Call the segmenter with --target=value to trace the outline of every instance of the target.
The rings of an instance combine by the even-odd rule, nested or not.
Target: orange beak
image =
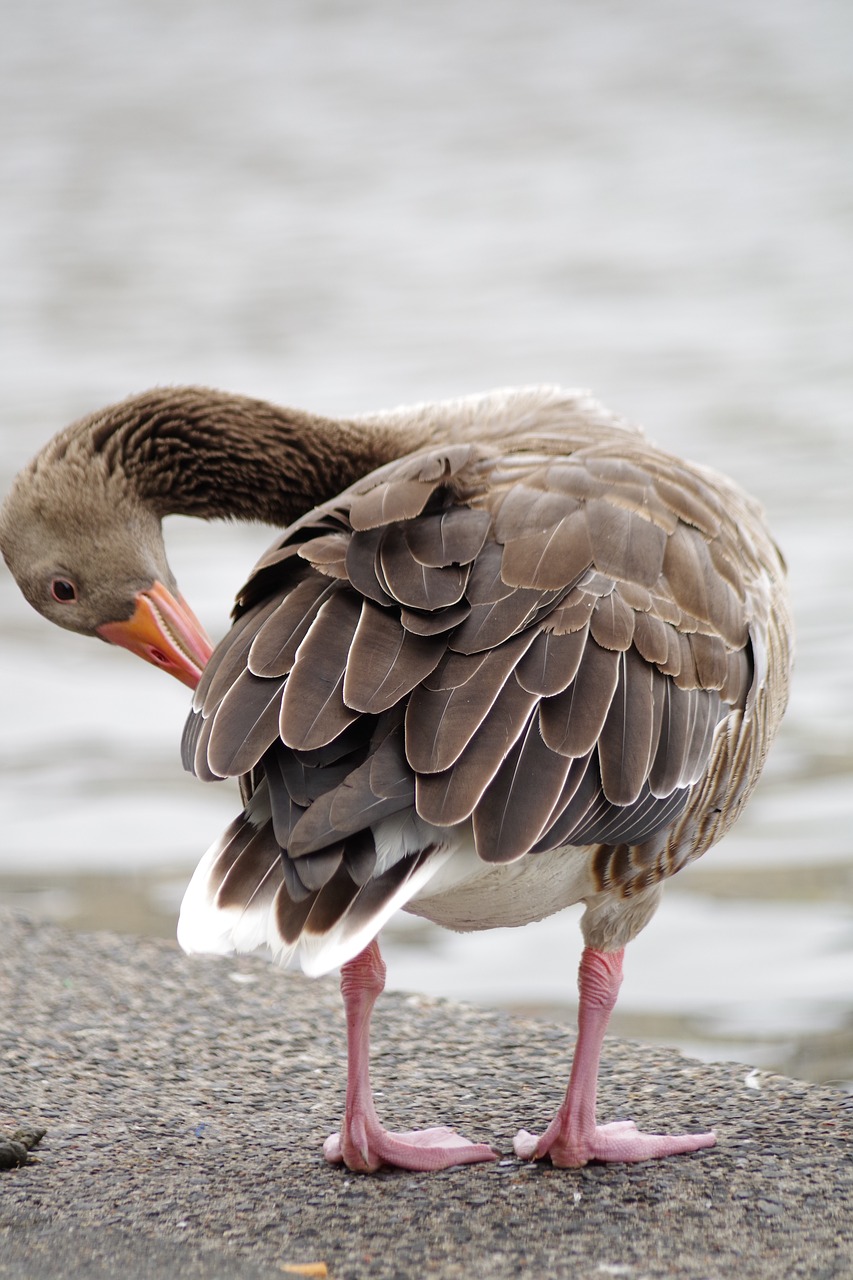
[[[181,596],[176,599],[158,580],[151,587],[137,595],[135,612],[128,621],[106,623],[97,628],[98,634],[108,642],[124,647],[173,676],[193,689],[198,685],[203,669],[212,652],[212,645],[201,625]]]

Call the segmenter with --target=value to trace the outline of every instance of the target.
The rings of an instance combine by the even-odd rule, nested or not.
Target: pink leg
[[[687,1152],[715,1145],[714,1133],[672,1136],[640,1133],[632,1121],[596,1125],[597,1082],[601,1047],[608,1022],[615,1004],[622,978],[623,950],[606,954],[586,946],[580,963],[578,1033],[570,1079],[565,1099],[552,1123],[541,1137],[521,1131],[514,1140],[515,1154],[525,1159],[541,1159],[549,1155],[553,1164],[560,1167],[581,1167],[591,1160],[633,1162]]]
[[[369,1027],[373,1006],[385,983],[385,966],[375,939],[365,950],[341,968],[341,987],[346,1013],[348,1044],[348,1073],[345,1114],[341,1132],[330,1136],[324,1144],[324,1156],[332,1163],[344,1162],[354,1172],[373,1172],[384,1163],[418,1171],[432,1171],[455,1165],[495,1159],[496,1154],[489,1145],[472,1143],[448,1127],[392,1134],[382,1127],[375,1110],[369,1074]]]

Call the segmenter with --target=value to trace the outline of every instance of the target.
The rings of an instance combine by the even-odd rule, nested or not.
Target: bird
[[[541,1133],[518,1132],[515,1155],[572,1169],[593,1161],[633,1162],[711,1148],[716,1135],[642,1133],[631,1120],[598,1122],[597,1089],[602,1041],[620,989],[625,946],[651,921],[665,880],[709,849],[735,821],[754,787],[787,703],[794,646],[785,567],[759,503],[724,475],[669,454],[587,392],[530,386],[334,419],[207,387],[157,387],[100,410],[59,431],[18,475],[0,511],[0,550],[27,600],[52,623],[126,648],[191,687],[194,696],[181,743],[184,766],[204,781],[238,778],[243,809],[198,863],[182,903],[177,938],[187,953],[266,950],[314,977],[339,968],[347,1032],[347,1088],[342,1126],[323,1145],[326,1160],[366,1174],[386,1165],[425,1171],[497,1158],[496,1149],[445,1126],[397,1134],[377,1114],[370,1078],[370,1021],[386,977],[377,935],[400,908],[459,932],[525,924],[583,903],[577,1037],[566,1095]],[[166,514],[269,523],[277,536],[236,594],[231,626],[215,649],[182,595],[167,562],[161,523]]]

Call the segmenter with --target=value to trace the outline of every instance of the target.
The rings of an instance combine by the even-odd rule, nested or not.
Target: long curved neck
[[[426,431],[379,423],[336,421],[278,407],[263,401],[197,388],[176,388],[147,392],[116,405],[72,427],[111,471],[119,469],[143,503],[158,515],[180,514],[211,518],[230,518],[284,525],[339,492],[381,464],[413,450],[426,441]]]

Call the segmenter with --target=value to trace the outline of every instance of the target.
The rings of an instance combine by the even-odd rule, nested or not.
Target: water
[[[851,335],[853,183],[849,62],[853,13],[844,2],[725,1],[701,11],[662,0],[638,7],[556,0],[395,6],[387,0],[163,4],[160,0],[41,0],[37,6],[5,6],[0,54],[0,483],[59,426],[96,406],[158,382],[202,382],[335,413],[543,380],[590,387],[672,450],[721,467],[761,496],[790,564],[800,647],[792,706],[756,797],[738,829],[669,889],[656,921],[630,948],[617,1028],[710,1057],[738,1057],[812,1078],[853,1079],[853,460]],[[181,774],[176,752],[187,692],[124,654],[47,627],[0,575],[0,887],[3,899],[73,924],[171,932],[182,881],[238,805],[231,787],[204,787]],[[570,1018],[579,941],[576,911],[519,932],[457,938],[404,917],[388,931],[389,970],[396,985]],[[170,521],[166,539],[181,586],[215,637],[225,629],[230,598],[270,532]]]

